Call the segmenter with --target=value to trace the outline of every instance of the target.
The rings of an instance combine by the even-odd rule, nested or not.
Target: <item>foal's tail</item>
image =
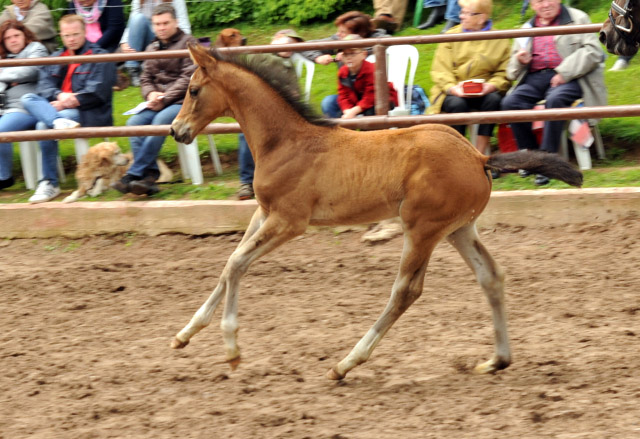
[[[541,174],[549,178],[563,181],[570,185],[580,187],[583,182],[583,176],[581,172],[573,167],[567,162],[557,155],[540,151],[522,150],[513,152],[495,155],[488,158],[485,168],[508,172],[514,172],[520,169],[526,170],[536,174]]]

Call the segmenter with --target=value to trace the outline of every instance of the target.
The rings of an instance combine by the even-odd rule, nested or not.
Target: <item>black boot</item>
[[[453,27],[459,24],[459,23],[456,22],[448,19],[444,27],[441,32],[441,33],[445,33]]]
[[[146,170],[142,179],[135,181],[131,182],[129,186],[132,193],[139,195],[146,195],[150,196],[155,194],[160,191],[158,187],[155,183],[159,177],[160,173],[158,169],[150,169]]]
[[[12,186],[15,184],[15,180],[12,176],[7,179],[3,180],[0,180],[0,189],[4,189]]]
[[[116,182],[111,184],[111,187],[115,189],[124,194],[131,192],[130,184],[134,181],[139,179],[139,177],[128,174],[125,174],[122,179]]]
[[[427,20],[423,23],[416,27],[419,29],[425,30],[435,26],[445,20],[444,19],[446,8],[445,4],[444,6],[439,6],[431,8],[431,12]]]

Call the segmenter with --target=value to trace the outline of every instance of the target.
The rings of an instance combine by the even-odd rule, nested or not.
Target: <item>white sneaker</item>
[[[58,118],[53,121],[53,129],[70,129],[75,128],[80,126],[80,123],[77,122],[70,119],[62,118]]]
[[[27,200],[31,203],[40,203],[49,201],[57,197],[60,193],[60,188],[52,185],[48,180],[44,180],[39,183],[34,194]]]
[[[610,71],[621,71],[626,69],[627,68],[629,64],[626,60],[619,58],[609,70]]]

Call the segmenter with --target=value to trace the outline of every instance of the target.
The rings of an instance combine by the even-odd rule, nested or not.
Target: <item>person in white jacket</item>
[[[179,28],[186,34],[191,34],[191,27],[185,0],[132,0],[131,5],[131,9],[128,23],[120,42],[120,48],[123,53],[143,52],[148,45],[156,38],[151,25],[151,21],[152,13],[155,7],[162,3],[170,3],[175,9]],[[131,78],[132,85],[139,86],[140,82],[141,62],[136,60],[125,62],[125,66]]]

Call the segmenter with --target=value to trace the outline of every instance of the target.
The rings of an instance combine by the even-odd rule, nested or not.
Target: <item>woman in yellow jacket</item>
[[[433,61],[431,74],[434,85],[431,91],[429,113],[453,113],[475,111],[499,111],[501,99],[509,88],[510,82],[506,76],[506,70],[510,57],[511,46],[508,39],[496,40],[468,41],[442,43],[438,45]],[[490,30],[492,26],[491,16],[492,8],[492,0],[459,0],[461,24],[452,28],[446,33],[458,33]],[[481,124],[478,130],[477,149],[485,154],[495,124]],[[452,126],[464,136],[466,125]]]

